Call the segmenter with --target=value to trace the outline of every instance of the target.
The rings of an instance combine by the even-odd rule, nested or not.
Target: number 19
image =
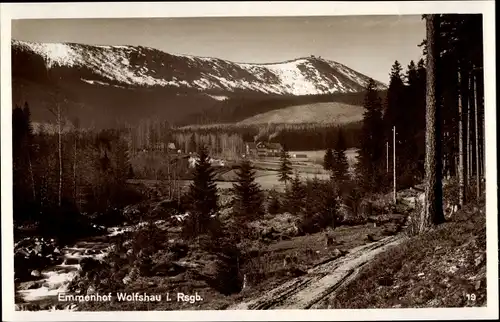
[[[473,292],[472,294],[466,294],[467,300],[470,301],[474,301],[476,300],[476,296]]]

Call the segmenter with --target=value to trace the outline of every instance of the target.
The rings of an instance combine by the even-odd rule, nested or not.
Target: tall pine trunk
[[[485,116],[484,101],[484,84],[483,71],[481,67],[476,70],[477,72],[475,82],[476,100],[476,104],[478,112],[478,119],[479,141],[479,156],[480,160],[479,171],[481,175],[480,179],[485,177],[485,164],[486,160],[485,155],[485,127],[484,120]]]
[[[467,149],[466,147],[467,159],[467,178],[466,182],[468,186],[469,185],[471,180],[472,175],[471,170],[471,142],[470,135],[471,137],[470,120],[470,101],[469,97],[467,97],[466,112],[466,143]],[[468,76],[466,83],[467,89],[469,89],[468,84],[469,86],[469,78]]]
[[[438,53],[436,49],[436,30],[439,25],[437,19],[437,15],[426,15],[427,46],[426,111],[426,138],[425,175],[425,204],[421,214],[421,218],[419,232],[423,232],[434,225],[444,222],[444,218],[442,202],[442,176],[441,145],[440,107],[437,103],[436,94],[436,56]]]
[[[73,172],[74,190],[73,188],[74,200],[75,204],[79,204],[78,200],[77,202],[78,197],[77,188],[77,142],[78,136],[77,132],[75,129],[74,146],[74,155]]]
[[[461,208],[465,202],[465,178],[464,155],[464,140],[463,136],[464,132],[463,125],[463,120],[464,116],[462,102],[463,104],[462,82],[461,71],[459,66],[458,75],[458,83],[459,87],[458,96],[458,132],[458,144],[459,152],[458,150],[459,157],[458,168],[459,190],[459,204]]]
[[[62,157],[62,137],[61,114],[60,105],[58,102],[57,107],[57,112],[58,134],[58,146],[59,168],[59,179],[58,200],[58,204],[60,208],[62,204],[62,190],[63,178]]]
[[[476,154],[475,153],[476,161],[476,196],[477,200],[479,200],[481,191],[480,190],[480,165],[479,140],[478,115],[477,92],[477,75],[478,74],[474,73],[473,80],[474,105],[475,121],[475,142],[476,150],[475,148]]]
[[[28,159],[29,169],[31,180],[32,191],[33,197],[33,202],[36,202],[36,191],[34,175],[33,170],[31,159],[31,155],[30,148],[28,148]]]

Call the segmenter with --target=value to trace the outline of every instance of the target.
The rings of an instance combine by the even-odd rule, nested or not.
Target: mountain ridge
[[[294,95],[327,94],[337,92],[355,92],[360,90],[369,77],[355,71],[344,65],[334,61],[315,57],[301,57],[277,63],[237,63],[228,60],[190,55],[180,55],[168,53],[151,47],[122,45],[118,46],[90,45],[74,43],[41,43],[12,40],[14,50],[30,51],[43,57],[47,69],[58,67],[87,67],[100,77],[86,80],[101,81],[106,80],[132,86],[159,86],[163,87],[174,86],[180,88],[194,88],[200,90],[218,90],[233,91],[242,89],[269,94]],[[318,72],[319,68],[330,69],[325,73]],[[212,70],[207,72],[203,65],[208,65]],[[385,88],[385,84],[379,83],[380,88]],[[187,71],[193,71],[192,75],[187,75]]]
[[[45,108],[61,97],[71,101],[66,109],[72,118],[84,115],[81,121],[100,122],[106,127],[118,115],[127,123],[136,122],[138,118],[165,118],[174,123],[196,113],[225,108],[241,97],[253,97],[264,101],[270,98],[289,98],[324,95],[361,93],[369,77],[337,62],[315,57],[301,57],[277,63],[237,63],[217,58],[172,54],[150,47],[126,45],[111,46],[105,45],[90,45],[74,43],[38,43],[12,39],[12,49],[13,99],[19,104],[28,99]],[[48,114],[40,110],[32,114],[37,118],[46,119]],[[377,81],[380,90],[385,90],[388,86]],[[96,113],[106,114],[101,120]]]

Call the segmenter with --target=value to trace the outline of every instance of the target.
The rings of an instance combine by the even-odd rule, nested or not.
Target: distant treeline
[[[243,125],[225,124],[206,126],[189,126],[178,128],[172,127],[164,121],[142,120],[136,128],[128,128],[128,139],[131,151],[135,152],[143,150],[159,150],[166,149],[169,143],[175,143],[176,150],[180,150],[184,153],[196,152],[202,145],[206,146],[210,154],[232,158],[240,156],[245,150],[245,143],[261,141],[278,143],[290,150],[299,150],[306,151],[326,149],[333,146],[337,140],[338,132],[342,129],[347,148],[358,147],[361,123],[359,122],[340,125],[330,124],[280,124],[258,125]]]

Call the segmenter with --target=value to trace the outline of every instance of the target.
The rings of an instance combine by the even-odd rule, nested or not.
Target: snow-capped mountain
[[[60,67],[82,69],[86,70],[85,76],[80,77],[81,81],[91,84],[136,87],[171,87],[181,89],[194,89],[205,92],[232,92],[249,91],[267,94],[290,95],[318,95],[316,94],[359,92],[369,78],[337,62],[315,57],[300,58],[284,62],[269,64],[259,64],[237,63],[215,58],[209,58],[184,55],[173,55],[151,48],[139,46],[103,46],[68,43],[37,43],[13,40],[12,47],[14,52],[19,51],[34,54],[42,58],[48,70]],[[379,87],[384,88],[382,83]]]
[[[324,95],[344,95],[348,98],[326,98],[326,101],[337,100],[353,105],[351,95],[359,96],[362,92],[368,77],[336,62],[316,57],[300,58],[280,63],[264,64],[236,63],[221,59],[169,54],[156,49],[139,46],[103,46],[68,43],[40,43],[12,40],[12,68],[14,104],[30,103],[34,121],[45,121],[53,118],[52,114],[47,112],[56,101],[65,105],[65,114],[68,119],[78,118],[82,126],[110,127],[114,124],[133,123],[146,118],[160,118],[176,124],[223,122],[237,122],[257,114],[292,105],[315,102],[318,95],[323,96],[319,101],[325,101]],[[378,83],[381,90],[387,88],[384,84]]]

